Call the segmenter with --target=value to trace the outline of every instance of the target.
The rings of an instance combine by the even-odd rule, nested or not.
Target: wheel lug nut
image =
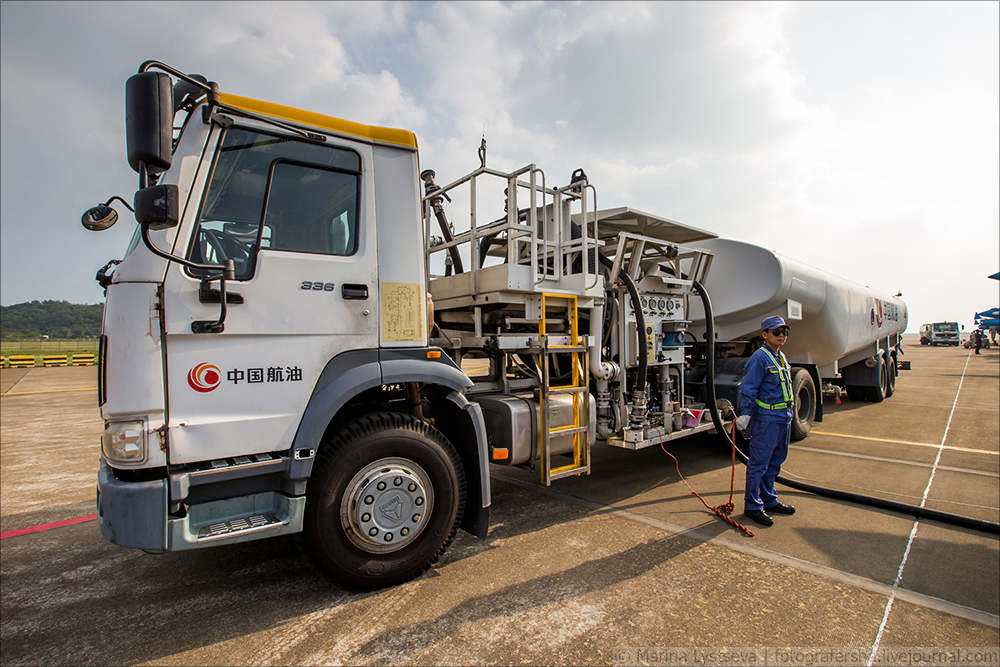
[[[374,500],[373,496],[369,495],[365,497],[364,502],[367,505],[371,505],[374,501]]]
[[[377,486],[377,488],[380,492],[386,488],[386,484],[384,481],[380,481]]]
[[[401,535],[405,537],[410,532],[409,528],[408,528],[405,527],[400,530]]]
[[[387,542],[391,542],[393,539],[393,534],[391,533],[387,533],[384,537],[384,541]]]
[[[369,535],[373,537],[377,535],[379,531],[377,527],[372,527],[369,531]]]
[[[395,486],[399,486],[402,485],[403,481],[401,477],[396,477],[393,482]]]
[[[361,521],[364,523],[368,523],[371,519],[371,515],[368,513],[366,513],[361,516]]]
[[[411,482],[407,487],[409,492],[415,492],[417,488],[416,484],[415,484]]]
[[[414,523],[418,523],[421,519],[421,514],[417,513],[419,514],[414,514],[412,517],[412,522]]]
[[[414,504],[421,507],[424,501],[422,497],[418,497],[414,499]]]

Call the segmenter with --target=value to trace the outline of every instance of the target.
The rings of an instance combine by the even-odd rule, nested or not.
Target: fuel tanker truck
[[[417,577],[439,558],[460,528],[485,538],[489,523],[491,465],[534,468],[543,484],[592,473],[592,446],[639,449],[723,427],[733,418],[743,365],[756,345],[760,319],[780,313],[792,326],[787,352],[796,369],[796,438],[822,417],[822,390],[842,385],[852,398],[880,401],[892,393],[906,311],[903,303],[772,252],[628,208],[601,210],[596,187],[579,169],[561,186],[533,163],[510,172],[488,168],[485,141],[479,148],[479,168],[447,183],[420,166],[416,135],[225,93],[213,82],[149,60],[126,83],[126,154],[140,181],[130,205],[117,195],[83,213],[83,226],[99,232],[116,222],[115,199],[132,211],[138,225],[122,260],[110,260],[96,277],[107,292],[99,354],[99,402],[105,425],[96,494],[99,531],[114,544],[154,552],[187,551],[293,533],[317,571],[352,588],[377,588]]]

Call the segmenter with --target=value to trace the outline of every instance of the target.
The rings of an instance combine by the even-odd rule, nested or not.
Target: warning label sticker
[[[402,283],[382,283],[381,297],[382,319],[382,341],[386,343],[395,342],[423,342],[425,326],[424,290],[422,285]]]

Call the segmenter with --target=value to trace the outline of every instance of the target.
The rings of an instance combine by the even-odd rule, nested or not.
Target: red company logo
[[[201,363],[190,370],[187,376],[188,383],[193,390],[204,393],[214,390],[221,382],[221,372],[217,366],[206,363]]]

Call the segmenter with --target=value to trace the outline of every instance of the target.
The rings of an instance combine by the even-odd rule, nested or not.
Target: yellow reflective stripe
[[[417,143],[415,134],[407,130],[374,126],[349,121],[326,115],[230,94],[220,93],[220,102],[225,105],[274,118],[330,131],[337,134],[344,134],[380,143],[393,144],[417,150]]]
[[[779,370],[770,372],[779,372],[779,383],[785,403],[784,405],[776,404],[776,406],[783,407],[788,407],[792,402],[790,375],[790,369],[783,355],[779,350],[779,355],[780,361],[774,357],[766,346],[762,346],[763,351]],[[760,405],[767,407],[768,404],[761,403],[758,399]],[[777,409],[777,407],[771,407],[768,409]],[[783,371],[787,371],[787,375]]]
[[[787,402],[776,404],[768,404],[756,398],[757,405],[766,409],[773,410],[783,409],[791,407],[791,403]]]

